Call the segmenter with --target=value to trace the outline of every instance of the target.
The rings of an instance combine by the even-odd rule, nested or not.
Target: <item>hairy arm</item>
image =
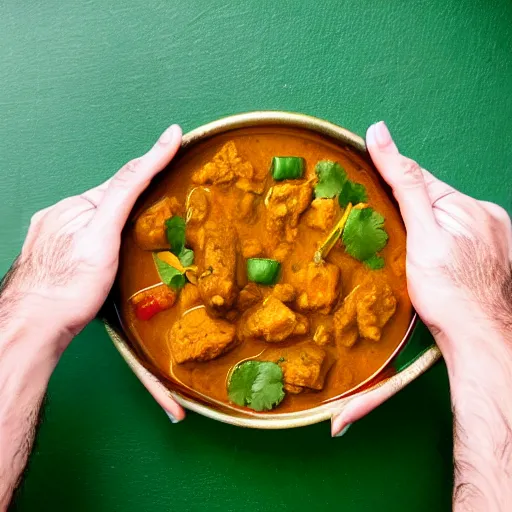
[[[50,376],[61,355],[71,340],[96,314],[102,305],[113,283],[117,269],[122,229],[137,199],[154,176],[170,162],[181,143],[181,129],[174,124],[164,132],[154,146],[144,155],[127,163],[113,177],[102,184],[79,195],[67,198],[33,216],[20,256],[2,282],[0,293],[0,510],[6,510],[27,460],[34,438],[38,414]],[[162,407],[177,420],[184,419],[184,410],[169,398]]]
[[[6,510],[27,461],[33,442],[41,404],[47,387],[48,381],[62,350],[70,341],[71,335],[65,331],[60,332],[56,331],[48,314],[41,315],[42,310],[33,298],[19,295],[7,285],[0,297],[0,510]]]
[[[453,503],[455,512],[475,510],[507,511],[511,509],[512,494],[512,224],[507,212],[498,205],[466,196],[419,166],[416,162],[400,154],[385,125],[381,122],[369,128],[367,136],[367,147],[378,170],[391,187],[399,205],[407,232],[407,269],[408,291],[415,309],[433,334],[445,360],[449,374],[454,418],[454,452],[455,480]],[[354,399],[338,414],[332,418],[332,435],[346,431],[346,426],[362,417],[393,394],[394,390],[382,387]]]

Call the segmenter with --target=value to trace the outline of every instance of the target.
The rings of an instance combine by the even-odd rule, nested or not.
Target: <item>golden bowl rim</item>
[[[349,401],[378,387],[389,387],[390,392],[398,392],[433,365],[441,356],[438,348],[434,345],[430,347],[404,369],[389,377],[377,382],[370,387],[357,392],[358,389],[362,388],[380,375],[410,339],[417,321],[417,314],[414,313],[404,337],[383,365],[366,380],[350,390],[350,394],[305,410],[288,413],[260,413],[243,411],[243,415],[233,415],[218,410],[213,406],[204,404],[184,396],[178,392],[167,387],[158,377],[148,370],[123,337],[105,320],[106,330],[114,345],[130,367],[154,397],[158,394],[172,399],[185,408],[217,421],[242,427],[262,429],[280,429],[300,427],[331,419],[334,414],[338,414]],[[305,114],[283,111],[266,110],[264,111],[253,111],[227,116],[200,126],[183,135],[180,153],[196,143],[226,132],[237,129],[268,125],[283,126],[308,130],[342,144],[349,145],[363,154],[367,154],[364,138],[344,128],[328,121]]]

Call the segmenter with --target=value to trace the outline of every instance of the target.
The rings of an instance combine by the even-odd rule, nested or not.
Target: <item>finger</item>
[[[331,433],[332,437],[340,437],[352,423],[362,418],[397,393],[402,387],[402,385],[391,380],[387,380],[384,384],[377,388],[359,396],[350,401],[340,413],[332,416],[331,423]]]
[[[53,205],[41,210],[37,212],[32,216],[27,234],[25,240],[23,244],[21,253],[23,257],[31,252],[34,243],[37,239],[40,233],[42,225],[42,221],[48,213],[53,207]]]
[[[89,202],[93,206],[94,206],[96,209],[101,202],[109,185],[113,178],[110,178],[100,185],[84,192],[79,196]]]
[[[119,234],[123,227],[138,197],[148,185],[153,177],[167,166],[176,153],[181,143],[181,130],[179,126],[173,124],[161,136],[155,145],[143,156],[129,162],[114,175],[109,184],[98,207],[95,217],[91,223],[94,227],[104,233]]]
[[[498,221],[498,223],[504,227],[505,235],[506,242],[508,247],[508,256],[512,263],[512,222],[511,218],[505,209],[498,205],[494,203],[486,201],[479,201],[480,205],[493,217]]]
[[[432,230],[436,225],[431,202],[421,168],[416,162],[400,154],[384,122],[380,122],[370,127],[367,133],[367,148],[376,167],[384,179],[391,187],[399,205],[408,233],[417,234],[423,237],[426,231]]]
[[[427,189],[428,194],[433,208],[439,200],[440,201],[452,195],[456,194],[460,194],[457,190],[441,180],[437,178],[428,171],[422,168],[422,172]]]

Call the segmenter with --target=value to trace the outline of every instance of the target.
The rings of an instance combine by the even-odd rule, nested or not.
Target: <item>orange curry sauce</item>
[[[256,172],[268,172],[272,156],[300,156],[306,160],[305,179],[315,178],[315,166],[320,159],[338,161],[348,174],[348,178],[365,186],[368,196],[368,204],[385,217],[385,228],[389,236],[388,244],[381,253],[386,263],[383,270],[373,271],[347,254],[339,241],[329,254],[326,260],[340,267],[342,284],[338,305],[367,273],[378,272],[384,274],[398,301],[396,312],[384,328],[380,342],[374,342],[361,339],[351,348],[333,343],[324,347],[333,362],[321,391],[306,391],[296,395],[289,393],[274,412],[283,413],[310,408],[350,390],[375,373],[388,359],[405,335],[412,317],[412,307],[407,294],[405,274],[405,231],[398,212],[365,161],[352,150],[342,148],[308,132],[283,128],[270,127],[238,130],[214,137],[195,146],[175,162],[157,186],[151,189],[135,213],[142,211],[164,196],[176,197],[182,206],[181,216],[185,216],[184,206],[187,193],[192,187],[191,175],[209,161],[227,141],[234,141],[240,157],[252,163]],[[139,249],[133,238],[133,223],[126,228],[122,244],[120,274],[121,315],[124,324],[152,362],[164,374],[179,381],[184,385],[211,398],[228,403],[226,380],[231,369],[240,361],[253,358],[274,360],[279,349],[312,338],[313,330],[307,335],[290,338],[283,342],[270,344],[256,340],[246,340],[225,354],[211,361],[176,364],[169,349],[168,340],[170,329],[182,313],[179,303],[146,321],[137,319],[128,300],[135,292],[160,281],[151,252]],[[265,222],[265,206],[263,200],[268,189],[276,184],[269,175],[265,183],[265,191],[256,207],[255,220],[251,225],[237,220],[236,213],[244,192],[233,186],[226,189],[222,196],[222,208],[215,208],[212,212],[234,212],[208,220],[229,225],[231,230],[237,230],[239,237],[249,236],[265,242],[268,238]],[[298,235],[291,253],[282,264],[280,283],[288,282],[294,268],[312,260],[316,249],[325,240],[327,233],[312,229],[300,222]],[[246,284],[245,262],[240,255],[237,271],[237,283],[240,289]],[[312,325],[319,325],[325,320],[325,314],[305,312]]]

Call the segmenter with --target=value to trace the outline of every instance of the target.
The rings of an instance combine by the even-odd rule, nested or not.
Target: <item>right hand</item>
[[[391,187],[398,202],[407,232],[407,274],[409,295],[416,310],[436,339],[449,366],[459,352],[470,348],[462,342],[455,347],[450,341],[456,335],[473,330],[480,325],[495,331],[504,331],[511,328],[512,316],[512,228],[510,219],[506,211],[496,204],[476,200],[459,192],[420,167],[416,162],[401,155],[391,137],[385,124],[381,122],[370,127],[367,136],[367,148],[378,170]]]
[[[381,122],[370,127],[367,134],[367,148],[378,171],[391,187],[398,202],[407,232],[407,268],[408,293],[417,312],[433,334],[446,362],[450,374],[467,372],[467,367],[494,350],[500,355],[508,344],[505,339],[512,332],[512,224],[506,211],[496,204],[476,200],[459,192],[420,167],[416,162],[400,154],[385,124]],[[340,414],[333,417],[332,432],[335,436],[348,425],[362,417],[396,392],[378,388],[352,400]],[[500,346],[493,347],[484,342],[488,339],[497,340]],[[486,372],[493,372],[489,365]]]

